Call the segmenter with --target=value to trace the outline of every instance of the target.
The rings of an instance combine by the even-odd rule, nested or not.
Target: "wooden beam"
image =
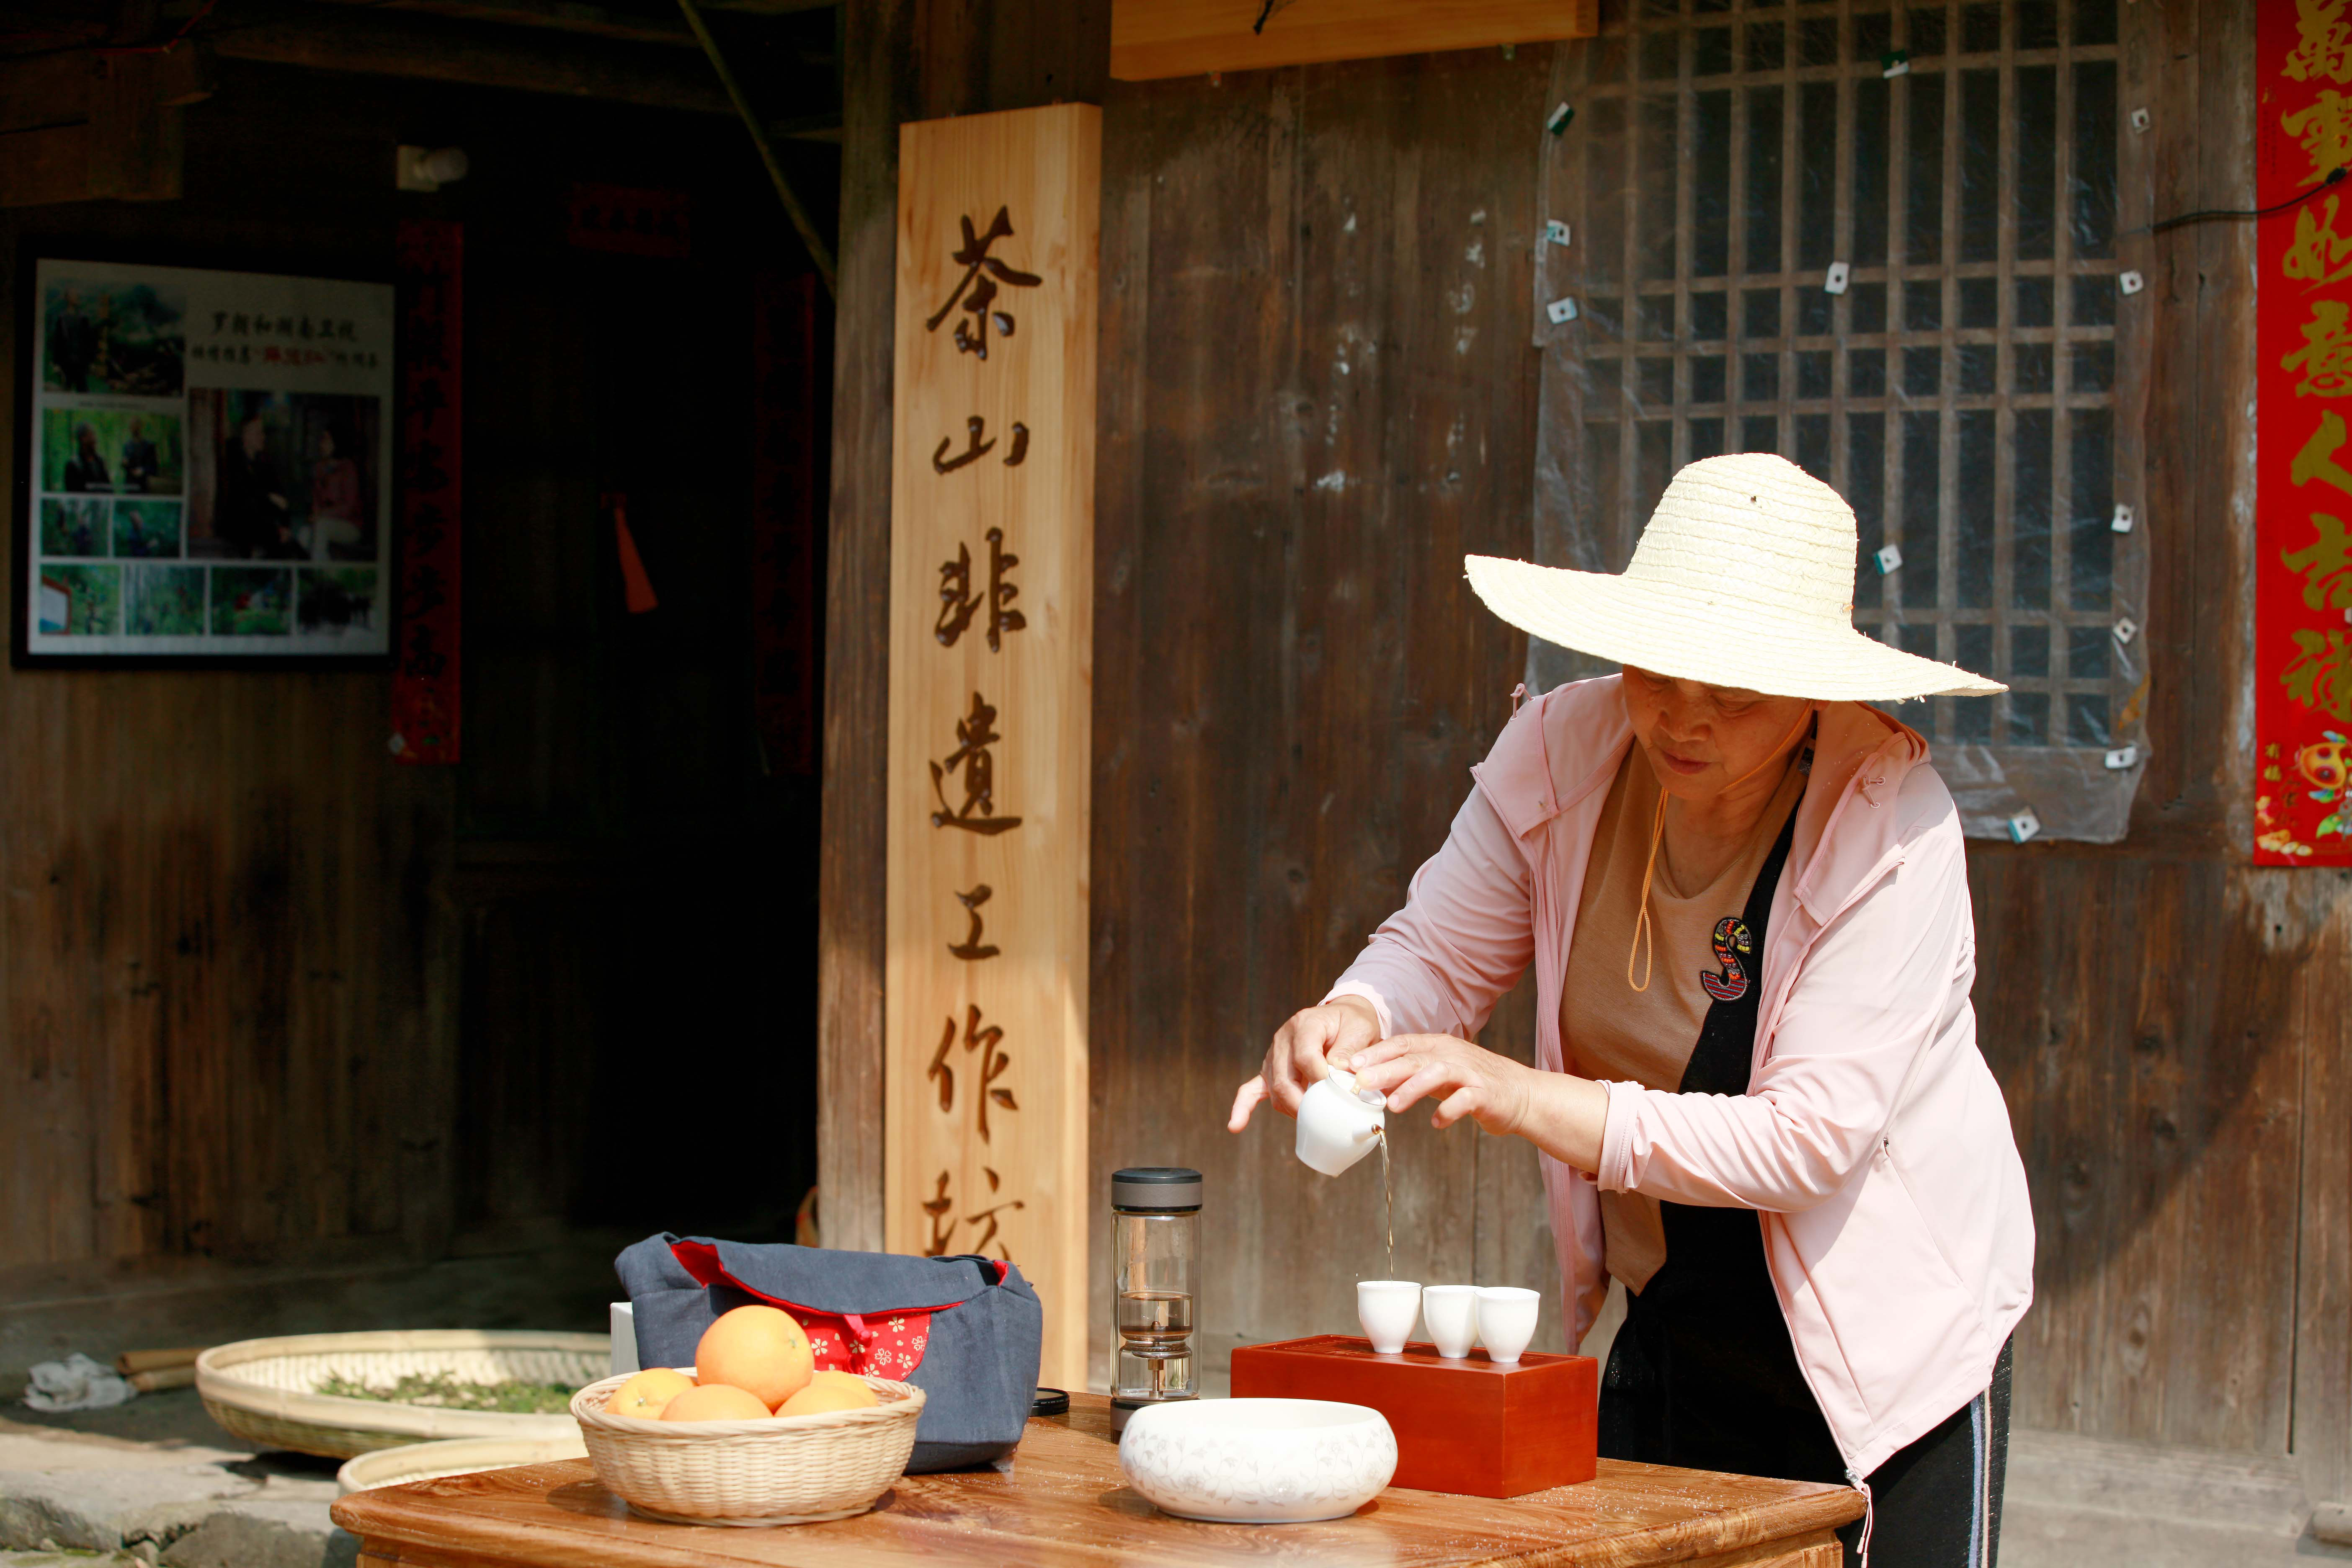
[[[316,3],[375,10],[406,12],[494,25],[570,33],[624,41],[695,49],[700,46],[689,28],[664,16],[560,0],[312,0]],[[715,0],[700,8],[752,20],[789,16],[811,10],[830,8],[838,0]],[[832,68],[830,41],[823,54],[803,50],[800,56],[803,63]]]
[[[1257,30],[1266,0],[1117,0],[1112,19],[1111,75],[1119,79],[1146,79],[1317,62],[1424,53],[1594,37],[1599,31],[1599,0],[1296,0],[1278,6]]]
[[[222,57],[309,68],[536,92],[703,113],[731,114],[734,108],[700,54],[554,33],[507,37],[487,30],[460,30],[425,17],[369,10],[223,30],[210,39]]]
[[[693,49],[698,47],[689,31],[667,16],[641,15],[562,0],[325,0],[330,4],[429,15],[459,20],[563,32],[625,41]]]
[[[820,1221],[824,1242],[836,1248],[879,1251],[884,1244],[884,1113],[888,600],[898,129],[913,83],[893,68],[909,51],[915,0],[870,0],[845,13],[845,96],[823,714],[818,994]]]
[[[82,51],[0,64],[0,208],[96,199],[170,200],[180,195],[184,156],[179,109],[210,92],[209,65],[195,46],[185,45],[166,53],[100,56]]]
[[[167,57],[158,54],[131,54],[106,58],[102,71],[93,83],[88,195],[93,199],[176,200],[181,195],[184,146],[180,111],[163,107],[161,64]]]
[[[715,74],[750,135],[783,207],[831,299],[837,290],[836,264],[833,252],[793,188],[774,151],[773,141],[744,93],[719,45],[693,0],[677,1]]]
[[[74,51],[0,63],[0,133],[48,129],[87,123],[89,117],[93,84],[103,69],[97,57],[85,51]]]
[[[837,113],[798,117],[767,122],[765,132],[772,138],[823,142],[839,144],[843,138],[842,116]]]
[[[819,1179],[824,1241],[835,1247],[877,1250],[883,1247],[887,748],[898,149],[901,121],[1066,101],[1100,102],[1108,80],[1109,0],[863,0],[845,13],[845,114],[827,607],[819,922]]]

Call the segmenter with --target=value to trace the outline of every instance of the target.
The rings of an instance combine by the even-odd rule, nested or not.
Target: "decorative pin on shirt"
[[[1700,972],[1700,984],[1707,994],[1717,1001],[1736,1002],[1746,994],[1751,984],[1743,962],[1752,955],[1752,937],[1742,919],[1728,915],[1717,922],[1712,936],[1712,951],[1720,967],[1719,972]]]

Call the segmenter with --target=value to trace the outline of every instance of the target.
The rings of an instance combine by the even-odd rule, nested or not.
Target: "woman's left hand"
[[[1527,1131],[1534,1091],[1535,1069],[1456,1037],[1439,1035],[1407,1035],[1389,1037],[1360,1050],[1348,1064],[1359,1085],[1384,1094],[1389,1111],[1402,1111],[1425,1097],[1440,1100],[1432,1123],[1444,1129],[1468,1116],[1490,1134],[1506,1135]]]

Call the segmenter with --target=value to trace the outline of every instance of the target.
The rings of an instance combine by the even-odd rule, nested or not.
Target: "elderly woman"
[[[1621,577],[1471,558],[1470,583],[1489,608],[1522,630],[1623,664],[1622,676],[1560,687],[1518,710],[1486,760],[1444,846],[1328,996],[1285,1023],[1233,1109],[1237,1131],[1261,1099],[1289,1113],[1329,1066],[1347,1065],[1396,1112],[1431,1098],[1441,1128],[1465,1118],[1538,1146],[1575,1335],[1592,1323],[1613,1275],[1628,1294],[1603,1380],[1602,1451],[1642,1461],[1857,1485],[1872,1501],[1847,1553],[1886,1568],[1990,1563],[2005,1456],[2009,1335],[2031,1301],[2032,1232],[2024,1178],[2001,1095],[1974,1038],[1974,938],[1959,820],[1920,736],[1866,702],[2004,689],[1853,631],[1854,516],[1835,492],[1779,458],[1749,454],[1698,461],[1675,476]],[[1538,986],[1534,1068],[1471,1042],[1531,960]]]

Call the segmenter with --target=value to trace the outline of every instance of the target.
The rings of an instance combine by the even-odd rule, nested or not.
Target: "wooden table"
[[[1604,1568],[1674,1563],[1736,1568],[1841,1568],[1833,1528],[1862,1516],[1863,1498],[1852,1489],[1602,1461],[1596,1480],[1504,1501],[1390,1489],[1349,1519],[1311,1525],[1215,1525],[1160,1514],[1123,1482],[1105,1397],[1074,1394],[1069,1416],[1033,1419],[1011,1471],[904,1477],[873,1511],[854,1520],[759,1530],[671,1525],[636,1517],[596,1482],[585,1459],[531,1466],[370,1490],[336,1502],[334,1519],[362,1540],[362,1568],[880,1568],[907,1564],[1066,1568],[1249,1563],[1281,1568],[1467,1568],[1474,1564]]]

